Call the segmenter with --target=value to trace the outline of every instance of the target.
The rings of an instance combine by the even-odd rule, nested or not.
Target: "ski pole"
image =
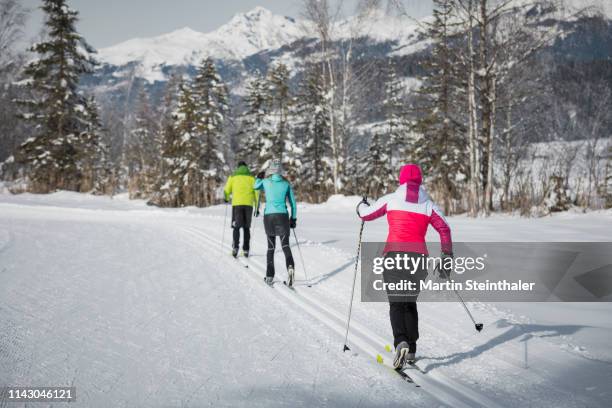
[[[295,230],[294,228],[293,231],[294,236],[300,256],[304,272],[307,283],[309,280],[306,269],[303,256]],[[308,283],[308,287],[310,287],[313,285],[309,284]]]
[[[222,235],[221,248],[221,252],[223,255],[223,250],[225,238],[226,227],[227,223],[228,205],[228,203],[225,203],[224,219],[224,223]]]
[[[256,227],[256,220],[253,220],[251,229],[250,240],[251,244],[253,242],[255,242],[254,237],[254,235]]]
[[[357,253],[355,262],[354,275],[349,306],[347,321],[345,338],[343,351],[351,350],[348,346],[348,338],[352,309],[357,273],[361,246],[362,235],[364,227],[365,221],[362,220],[360,228],[357,249]]]
[[[483,323],[477,323],[473,317],[472,313],[469,310],[460,294],[454,286],[453,290],[456,295],[460,301],[464,309],[475,326],[475,328],[479,333],[483,328],[484,327]],[[440,266],[436,269],[443,271],[447,279],[447,280],[451,278],[450,277],[446,270],[442,268]]]
[[[250,242],[255,242],[254,238],[255,228],[256,230],[257,221],[256,219],[258,215],[259,207],[260,204],[259,199],[259,194],[257,194],[256,201],[256,203],[253,216],[254,219],[252,223]]]

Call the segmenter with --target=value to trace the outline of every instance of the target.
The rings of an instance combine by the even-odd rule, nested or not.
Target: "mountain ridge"
[[[308,21],[277,15],[263,7],[259,6],[245,13],[237,13],[225,24],[213,31],[204,33],[185,27],[155,37],[131,39],[110,47],[99,49],[98,60],[102,63],[91,78],[101,92],[111,90],[123,80],[134,76],[152,85],[158,82],[165,82],[176,68],[192,74],[203,58],[210,57],[216,61],[226,80],[238,85],[253,71],[263,71],[274,61],[280,61],[294,68],[300,65],[299,51],[305,42],[315,37],[313,28]],[[377,55],[381,52],[392,58],[414,55],[426,50],[430,42],[419,34],[419,22],[392,15],[376,9],[364,19],[353,15],[334,24],[332,35],[335,41],[343,41],[349,38],[362,38],[361,49]],[[594,0],[571,0],[567,7],[577,9]],[[429,15],[419,21],[424,22],[431,20]],[[514,0],[519,4],[527,0]],[[610,25],[610,17],[605,17]]]
[[[195,65],[203,58],[210,57],[219,59],[239,61],[249,56],[268,49],[276,49],[304,37],[304,32],[297,21],[290,17],[276,15],[263,7],[259,6],[245,13],[238,13],[227,23],[212,32],[204,33],[185,27],[155,37],[131,39],[113,46],[103,48],[98,51],[98,60],[103,64],[121,66],[137,62],[136,74],[150,82],[164,80],[163,66],[174,65]]]

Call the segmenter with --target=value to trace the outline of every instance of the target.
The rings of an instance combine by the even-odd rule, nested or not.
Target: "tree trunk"
[[[474,217],[478,214],[479,208],[479,173],[480,163],[477,139],[477,110],[475,98],[475,75],[474,56],[473,33],[473,23],[474,17],[472,13],[472,2],[469,3],[468,30],[468,103],[469,125],[468,133],[469,141],[470,171],[469,196],[469,215]]]
[[[335,98],[335,83],[331,59],[331,57],[326,49],[324,53],[326,57],[325,65],[327,65],[328,77],[328,92],[329,96],[327,101],[328,107],[328,112],[330,123],[330,137],[332,149],[333,171],[333,176],[334,192],[336,195],[339,191],[339,184],[340,156],[339,152],[340,144],[337,136],[334,110]]]
[[[488,181],[488,171],[490,154],[489,149],[491,142],[491,103],[490,99],[491,91],[491,82],[490,73],[488,69],[488,35],[487,31],[489,27],[488,19],[487,6],[488,0],[480,0],[479,13],[480,13],[478,25],[479,31],[479,47],[478,70],[480,88],[481,122],[482,125],[480,135],[483,151],[483,159],[480,167],[482,186],[484,197],[480,197],[486,215],[490,215],[487,205],[486,195],[489,190]]]
[[[513,170],[512,164],[513,160],[512,145],[511,141],[512,135],[512,102],[509,103],[506,113],[506,131],[504,147],[505,151],[503,177],[503,192],[501,202],[501,206],[502,210],[507,211],[509,208],[509,194],[512,170]],[[509,101],[511,101],[512,97],[512,93],[510,93]]]
[[[496,105],[496,77],[492,75],[491,80],[490,93],[488,97],[490,105],[490,110],[488,132],[489,130],[487,152],[487,178],[485,194],[485,212],[488,217],[493,209],[493,160],[494,162],[493,152],[495,133]]]

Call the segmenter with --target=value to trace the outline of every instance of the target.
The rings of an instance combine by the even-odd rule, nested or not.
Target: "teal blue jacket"
[[[288,214],[286,202],[288,198],[291,208],[291,219],[297,219],[297,207],[293,190],[288,181],[278,174],[274,174],[267,179],[256,179],[254,186],[254,190],[264,190],[266,203],[265,208],[264,215],[271,214],[276,214],[280,213],[284,214]]]

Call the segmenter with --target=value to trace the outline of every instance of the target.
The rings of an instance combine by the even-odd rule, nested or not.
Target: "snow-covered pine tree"
[[[95,194],[108,194],[112,193],[112,170],[108,155],[108,148],[99,115],[99,107],[93,96],[86,100],[84,116],[87,121],[84,131],[80,134],[77,160],[79,171],[81,175],[80,191],[91,191]]]
[[[390,169],[394,169],[397,161],[403,163],[406,157],[406,147],[408,139],[408,125],[403,94],[404,87],[398,75],[394,62],[390,59],[386,69],[385,92],[385,98],[382,105],[385,118],[382,131],[386,133],[388,141],[387,146],[388,150],[387,155],[390,161]],[[394,178],[394,174],[390,176]]]
[[[241,160],[245,160],[250,166],[253,169],[261,170],[266,162],[266,154],[264,150],[264,144],[266,140],[271,140],[273,133],[270,118],[270,96],[268,90],[266,79],[259,74],[258,74],[248,83],[246,102],[247,107],[240,125],[238,155]]]
[[[564,178],[556,174],[554,174],[549,177],[549,185],[543,201],[544,210],[548,213],[566,211],[571,207],[571,200],[564,182]]]
[[[351,177],[347,177],[346,191],[353,195],[366,196],[368,187],[367,182],[363,176],[366,172],[367,160],[369,156],[369,145],[370,139],[363,149],[356,151],[351,154]]]
[[[160,158],[157,173],[158,179],[155,185],[153,197],[149,200],[149,204],[165,207],[175,207],[179,206],[178,199],[181,186],[180,179],[177,175],[179,151],[180,146],[179,141],[179,133],[175,128],[175,124],[177,108],[177,95],[180,95],[179,91],[183,85],[183,83],[180,77],[172,77],[166,86],[160,128]]]
[[[461,91],[460,74],[456,68],[460,65],[455,63],[456,56],[451,47],[450,41],[453,6],[451,0],[434,0],[433,22],[429,25],[427,34],[433,41],[432,56],[423,64],[426,75],[423,79],[423,85],[420,89],[417,105],[418,117],[413,128],[416,134],[409,144],[409,158],[420,165],[427,176],[426,180],[433,194],[439,201],[444,203],[444,210],[447,214],[453,211],[453,199],[459,199],[459,188],[468,173],[466,155],[465,130],[454,107],[460,106]]]
[[[176,137],[173,148],[172,169],[168,182],[170,187],[176,188],[177,195],[176,200],[178,206],[197,205],[202,205],[202,142],[198,135],[200,125],[199,121],[198,104],[195,99],[190,84],[182,83],[179,88],[178,106],[175,114],[176,120],[174,126]]]
[[[25,38],[23,30],[29,15],[29,10],[18,0],[0,0],[0,136],[0,179],[13,180],[19,177],[13,171],[19,171],[18,167],[14,160],[16,149],[31,133],[27,123],[17,117],[20,107],[12,102],[20,97],[20,89],[13,84],[19,76],[23,66],[26,55],[18,47],[19,42]],[[3,160],[8,160],[3,167]]]
[[[389,150],[388,145],[388,136],[384,133],[375,131],[371,139],[367,155],[365,155],[360,174],[361,180],[366,180],[362,185],[363,193],[370,197],[378,198],[387,193],[393,180],[391,165],[390,167],[391,160],[388,154]]]
[[[289,86],[290,74],[286,65],[280,63],[271,69],[269,73],[268,85],[270,96],[270,115],[273,128],[273,133],[270,139],[264,139],[263,154],[262,159],[266,159],[266,162],[273,158],[281,158],[283,164],[285,168],[285,175],[292,181],[297,181],[298,171],[301,165],[299,157],[302,153],[301,148],[297,145],[293,131],[291,122],[291,118],[293,111],[294,100],[291,94]]]
[[[309,68],[301,85],[296,106],[297,126],[302,142],[303,153],[301,160],[303,164],[299,169],[300,189],[302,196],[315,203],[325,200],[333,189],[332,164],[332,149],[330,135],[330,126],[329,117],[325,110],[325,99],[324,80],[320,65],[316,64]]]
[[[383,72],[385,76],[384,89],[384,98],[382,104],[383,121],[373,128],[373,135],[370,147],[378,156],[365,159],[375,167],[371,170],[379,185],[378,194],[384,194],[388,192],[395,181],[399,164],[405,162],[409,128],[403,98],[403,86],[398,76],[394,63],[390,60]],[[386,162],[378,162],[382,157],[386,158]],[[384,153],[379,149],[384,149]]]
[[[153,188],[153,193],[148,204],[166,207],[176,207],[177,186],[172,183],[172,172],[174,168],[174,161],[177,156],[175,150],[178,146],[177,138],[177,133],[174,128],[175,114],[177,106],[177,96],[183,79],[178,75],[172,75],[166,84],[162,106],[160,110],[159,131],[155,139],[156,148],[160,152],[156,162],[156,174],[157,180]]]
[[[408,134],[409,128],[402,94],[403,86],[392,61],[389,61],[387,66],[384,70],[385,77],[384,88],[385,92],[382,104],[382,112],[384,120],[372,128],[372,136],[369,147],[369,154],[364,157],[362,174],[368,176],[363,178],[368,180],[364,193],[370,196],[378,197],[389,192],[391,188],[395,183],[399,164],[403,163],[406,158],[406,149],[408,141]]]
[[[226,163],[225,155],[226,139],[224,132],[225,117],[229,110],[228,101],[228,92],[218,73],[212,60],[208,57],[202,63],[194,80],[192,93],[196,106],[196,126],[194,135],[200,139],[201,145],[200,167],[203,171],[203,185],[201,205],[211,205],[217,200],[216,194],[223,176],[229,169]]]
[[[159,154],[156,137],[159,131],[158,126],[157,114],[151,106],[148,95],[143,87],[139,93],[137,107],[134,119],[133,129],[130,131],[126,145],[125,164],[127,166],[128,186],[128,190],[130,198],[140,198],[149,197],[152,193],[156,177],[157,158]]]
[[[29,189],[36,192],[50,192],[57,189],[80,190],[81,182],[77,163],[80,136],[86,122],[83,117],[85,100],[77,91],[80,76],[90,70],[94,62],[89,53],[95,52],[76,31],[75,26],[78,19],[78,12],[69,8],[65,0],[43,0],[42,10],[45,14],[45,25],[49,38],[33,45],[30,50],[39,56],[25,67],[23,79],[19,82],[32,97],[28,99],[18,101],[27,110],[21,117],[35,122],[37,132],[22,144],[19,154],[20,161],[26,166],[30,182]]]

